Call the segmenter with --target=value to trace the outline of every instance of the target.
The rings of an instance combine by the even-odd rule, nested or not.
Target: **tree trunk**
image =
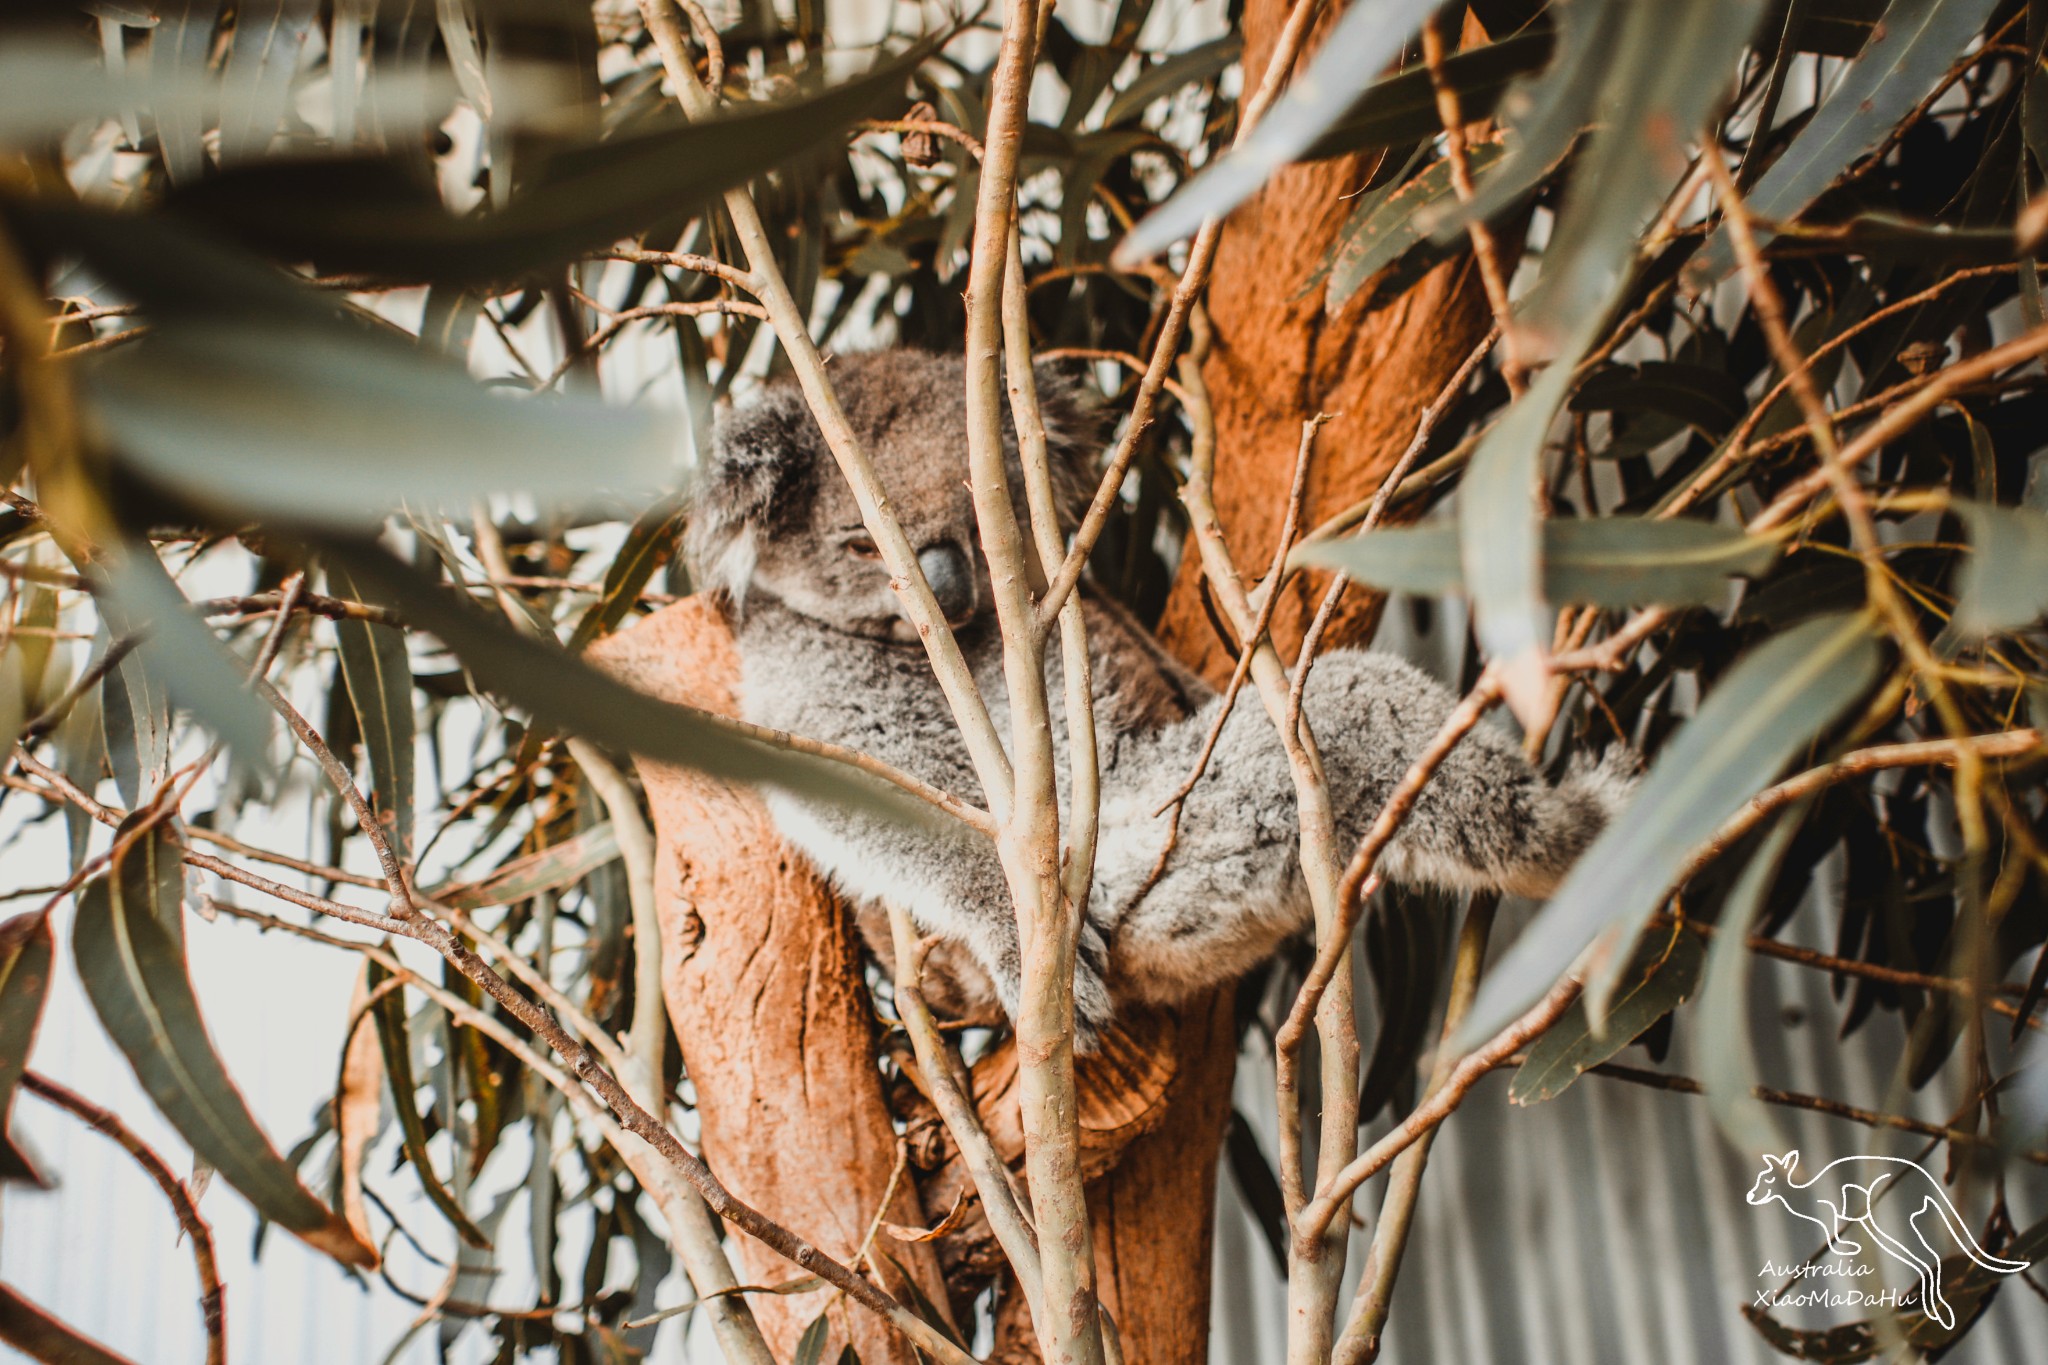
[[[889,1185],[899,1143],[877,1079],[872,1010],[849,917],[800,857],[783,844],[759,795],[691,772],[643,761],[638,765],[654,816],[666,1002],[696,1101],[704,1157],[732,1192],[844,1262],[856,1256]],[[658,613],[592,649],[593,660],[648,694],[731,714],[738,660],[727,626],[706,600],[692,599]],[[828,1361],[849,1341],[866,1365],[913,1365],[915,1354],[884,1323],[836,1295],[820,1291],[790,1296],[754,1295],[751,1302],[775,1356],[788,1360],[803,1329],[828,1304],[834,1331]],[[778,1255],[742,1236],[734,1239],[742,1282],[773,1285],[802,1276]],[[880,1240],[879,1245],[916,1279],[925,1297],[944,1304],[946,1290],[933,1249]],[[913,1183],[903,1179],[882,1217],[914,1227],[924,1218]],[[876,1254],[875,1267],[884,1287],[903,1298],[903,1274]]]

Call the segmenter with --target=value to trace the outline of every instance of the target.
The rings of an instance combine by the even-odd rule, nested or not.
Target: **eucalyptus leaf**
[[[1423,221],[1433,207],[1455,199],[1449,160],[1439,160],[1385,195],[1363,200],[1333,244],[1326,300],[1328,312],[1340,311],[1371,278],[1428,240]],[[1476,174],[1500,159],[1503,149],[1496,143],[1483,143],[1471,149],[1467,161]]]
[[[443,884],[424,893],[432,901],[468,912],[494,905],[514,904],[540,894],[569,887],[620,857],[614,827],[607,821],[587,828],[568,839],[507,862],[477,882]]]
[[[928,806],[846,764],[787,750],[736,731],[706,711],[655,699],[585,665],[556,645],[518,632],[500,618],[466,605],[371,543],[335,540],[325,543],[327,562],[341,565],[371,598],[400,608],[409,622],[441,638],[482,685],[545,722],[618,749],[736,781],[766,784],[827,801],[855,805],[904,821],[939,819]]]
[[[611,407],[588,399],[548,397],[517,401],[481,388],[455,365],[383,335],[273,316],[181,322],[105,359],[87,385],[94,414],[136,472],[225,517],[285,517],[332,526],[373,526],[403,505],[459,505],[488,492],[524,491],[546,504],[585,503],[601,490],[651,491],[674,478],[683,435],[672,420],[652,411]]]
[[[534,149],[538,162],[526,182],[501,209],[463,218],[445,211],[431,183],[406,175],[385,158],[276,159],[225,172],[171,197],[171,209],[263,251],[316,263],[323,272],[366,273],[402,279],[477,283],[506,279],[646,230],[663,219],[699,208],[723,192],[833,138],[893,100],[931,47],[927,42],[883,62],[853,80],[789,101],[740,107],[714,120],[621,135],[608,140],[558,138]]]
[[[334,623],[342,672],[370,768],[372,807],[401,858],[407,857],[413,842],[416,728],[410,659],[403,631],[393,626],[344,618]],[[359,590],[343,568],[329,567],[327,575],[331,591],[344,598],[357,599]]]
[[[1746,1153],[1784,1150],[1781,1129],[1767,1107],[1753,1094],[1759,1073],[1751,1041],[1748,977],[1752,964],[1748,941],[1782,857],[1799,823],[1783,815],[1754,854],[1725,902],[1706,967],[1705,983],[1698,1008],[1697,1031],[1701,1082],[1708,1109],[1720,1131],[1736,1150]]]
[[[1729,576],[1759,574],[1775,560],[1779,547],[1774,540],[1748,536],[1738,529],[1696,521],[1617,517],[1594,520],[1553,520],[1542,523],[1545,594],[1552,601],[1619,607],[1656,603],[1682,605],[1718,603],[1726,596]],[[1464,588],[1457,527],[1440,525],[1372,531],[1366,535],[1305,545],[1294,554],[1294,562],[1341,569],[1360,581],[1384,589],[1432,596]]]
[[[181,944],[163,927],[164,907],[130,896],[118,857],[114,870],[91,881],[81,896],[72,937],[78,970],[90,1002],[158,1109],[198,1155],[256,1207],[259,1213],[345,1265],[371,1269],[378,1263],[375,1251],[358,1238],[343,1218],[314,1198],[263,1135],[209,1041],[185,966]]]
[[[300,51],[318,15],[318,0],[238,0],[233,31],[223,68],[219,148],[223,165],[263,155],[284,121]]]
[[[1110,128],[1142,115],[1154,101],[1168,96],[1188,85],[1205,82],[1219,75],[1241,55],[1243,39],[1239,33],[1230,33],[1169,56],[1143,69],[1132,81],[1113,96],[1101,120],[1101,127]]]
[[[1496,1033],[1548,990],[1596,939],[1609,944],[1605,958],[1587,971],[1585,1000],[1589,1018],[1599,1022],[1632,939],[1667,896],[1672,882],[1696,850],[1864,693],[1878,673],[1880,651],[1868,619],[1860,613],[1817,618],[1779,634],[1748,653],[1710,693],[1693,718],[1667,742],[1629,803],[1579,860],[1555,896],[1483,981],[1455,1045],[1464,1051]]]
[[[1958,631],[1977,635],[2029,625],[2048,613],[2048,513],[1957,499],[1951,508],[1967,525],[1972,541],[1971,553],[1963,560],[1959,575],[1955,623]]]
[[[1999,0],[1892,0],[1868,43],[1794,141],[1745,196],[1748,210],[1767,223],[1792,221],[1857,160],[1889,136],[1902,117],[1925,96],[1993,10]],[[1698,280],[1717,280],[1735,269],[1734,249],[1722,228],[1687,268]]]
[[[1125,265],[1145,260],[1195,231],[1206,218],[1223,216],[1257,192],[1278,171],[1301,156],[1322,132],[1342,118],[1361,91],[1398,53],[1438,4],[1438,0],[1354,0],[1307,65],[1239,147],[1230,150],[1139,223],[1116,250],[1115,259]]]
[[[1698,983],[1704,954],[1698,936],[1681,924],[1674,924],[1668,935],[1646,939],[1625,977],[1629,984],[1617,996],[1601,1027],[1596,1029],[1582,1002],[1575,1002],[1552,1028],[1533,1044],[1510,1084],[1510,1099],[1518,1105],[1532,1105],[1558,1097],[1587,1071],[1611,1059],[1691,996]]]
[[[1302,160],[1316,160],[1440,135],[1442,125],[1432,73],[1418,64],[1370,85],[1341,119],[1304,151]],[[1443,63],[1443,80],[1458,93],[1460,113],[1472,123],[1490,117],[1514,80],[1544,66],[1555,44],[1552,30],[1536,29],[1449,55]]]
[[[31,1359],[63,1365],[134,1365],[128,1358],[117,1354],[60,1321],[4,1284],[0,1284],[0,1341],[19,1349]]]
[[[173,701],[192,712],[233,749],[236,760],[253,772],[267,772],[271,713],[248,689],[246,671],[197,616],[151,546],[134,542],[105,558],[99,603],[111,629],[119,636],[146,631],[146,637],[121,668],[133,663],[162,681]]]
[[[420,1113],[412,1060],[412,1043],[409,1036],[401,991],[389,991],[378,997],[371,1010],[394,1106],[402,1131],[404,1152],[424,1193],[450,1224],[464,1243],[473,1248],[488,1248],[492,1242],[436,1174],[427,1149],[428,1134]],[[372,962],[368,968],[367,988],[373,991],[389,978],[387,971]]]
[[[10,1137],[12,1107],[17,1087],[29,1060],[47,997],[51,976],[53,938],[47,914],[29,912],[0,923],[0,1182],[22,1181],[40,1185],[46,1183],[40,1172]]]

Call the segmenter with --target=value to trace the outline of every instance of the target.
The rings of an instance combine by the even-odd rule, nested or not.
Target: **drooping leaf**
[[[1589,1018],[1604,1019],[1605,1006],[1630,941],[1662,902],[1673,880],[1696,849],[1864,692],[1877,674],[1880,653],[1867,618],[1859,614],[1817,618],[1755,647],[1714,689],[1691,720],[1667,742],[1628,804],[1580,859],[1556,895],[1486,977],[1458,1037],[1463,1050],[1489,1037],[1542,995],[1597,937],[1610,945],[1604,960],[1591,965],[1585,983]]]
[[[223,67],[219,149],[222,164],[229,165],[262,155],[284,121],[300,51],[318,13],[317,0],[238,0],[232,38]]]
[[[1764,0],[1666,0],[1656,6],[1627,3],[1604,6],[1602,21],[1619,26],[1597,108],[1599,123],[1578,156],[1537,283],[1517,309],[1515,325],[1528,349],[1541,356],[1556,346],[1558,367],[1575,363],[1582,350],[1563,344],[1609,310],[1633,267],[1638,235],[1690,168],[1689,146],[1715,110],[1732,96],[1731,82],[1701,78],[1700,73],[1732,71],[1764,11]]]
[[[1440,160],[1388,193],[1362,202],[1333,244],[1325,307],[1332,313],[1341,310],[1371,278],[1424,242],[1428,236],[1422,220],[1432,207],[1454,197],[1449,160]],[[1500,158],[1503,149],[1496,143],[1482,143],[1471,148],[1467,160],[1476,173]]]
[[[1314,57],[1243,143],[1220,158],[1139,223],[1116,249],[1115,260],[1126,265],[1147,259],[1194,232],[1205,218],[1224,215],[1258,191],[1281,168],[1299,158],[1323,131],[1342,117],[1359,91],[1399,53],[1402,47],[1436,6],[1436,0],[1356,0],[1317,50]]]
[[[48,991],[53,951],[53,938],[47,915],[29,912],[0,923],[0,1182],[21,1181],[42,1185],[45,1179],[12,1140],[9,1130],[14,1095],[32,1050]]]
[[[1798,136],[1745,197],[1749,210],[1767,223],[1794,220],[1857,159],[1876,147],[1929,91],[1994,8],[1998,0],[1892,0],[1863,51]],[[1697,280],[1717,280],[1735,268],[1734,250],[1723,228],[1687,267]]]
[[[770,784],[825,800],[855,804],[913,822],[933,819],[930,808],[844,764],[787,750],[736,732],[701,709],[657,700],[583,664],[554,645],[517,632],[499,617],[471,608],[374,545],[338,540],[326,544],[327,562],[340,564],[372,599],[402,608],[407,620],[441,639],[483,685],[547,723],[619,749],[737,781]]]
[[[1746,1153],[1783,1150],[1779,1125],[1753,1091],[1759,1075],[1751,1042],[1748,979],[1751,963],[1748,941],[1784,852],[1800,822],[1782,814],[1777,824],[1754,854],[1725,902],[1707,965],[1697,1019],[1702,1087],[1708,1108],[1723,1135],[1736,1150]]]
[[[386,1126],[385,1077],[380,1039],[369,1009],[376,964],[366,958],[348,1009],[349,1030],[344,1039],[341,1064],[332,1106],[336,1136],[337,1195],[334,1199],[356,1236],[367,1242],[371,1239],[363,1172],[370,1150]]]
[[[1610,365],[1591,374],[1572,395],[1567,406],[1571,412],[1660,413],[1675,417],[1711,439],[1719,439],[1733,429],[1747,413],[1750,405],[1739,384],[1724,368],[1695,363],[1652,361],[1634,365]]]
[[[1416,65],[1371,84],[1344,115],[1303,151],[1302,160],[1315,160],[1437,136],[1443,128],[1430,72]],[[1458,92],[1460,113],[1471,123],[1490,117],[1515,78],[1538,69],[1549,59],[1555,37],[1551,30],[1537,29],[1449,55],[1442,64],[1444,81]]]
[[[401,858],[407,857],[413,842],[416,728],[410,660],[403,631],[395,627],[351,618],[334,622],[342,672],[371,772],[373,808]],[[357,600],[358,588],[341,567],[327,569],[330,588],[338,596]]]
[[[1622,0],[1575,0],[1555,7],[1559,32],[1550,66],[1511,85],[1501,99],[1499,112],[1508,152],[1492,173],[1477,183],[1473,200],[1441,215],[1426,227],[1441,245],[1463,235],[1467,222],[1489,219],[1520,200],[1564,158],[1597,115],[1597,105],[1621,30],[1614,13]]]
[[[126,663],[139,660],[143,668],[162,679],[173,701],[190,710],[232,748],[237,760],[253,772],[267,772],[271,712],[248,690],[245,672],[192,611],[191,606],[150,545],[135,541],[104,560],[105,587],[98,599],[109,626],[118,636],[147,631],[145,639]]]
[[[18,1349],[32,1359],[55,1365],[134,1365],[128,1358],[119,1355],[55,1318],[4,1284],[0,1284],[0,1341]]]
[[[1291,1238],[1287,1226],[1284,1198],[1271,1162],[1260,1147],[1256,1132],[1241,1112],[1233,1110],[1226,1134],[1226,1155],[1230,1171],[1240,1197],[1260,1232],[1271,1256],[1275,1273],[1284,1275]]]
[[[1596,1031],[1582,1004],[1575,1003],[1558,1023],[1533,1044],[1511,1083],[1510,1098],[1519,1105],[1533,1105],[1562,1095],[1583,1073],[1614,1057],[1691,996],[1698,983],[1704,954],[1697,935],[1675,923],[1668,935],[1647,937],[1624,976],[1624,982],[1600,1030]]]
[[[620,856],[613,827],[608,821],[582,831],[568,839],[506,863],[481,880],[472,883],[443,885],[424,892],[431,901],[466,911],[497,905],[515,904],[530,897],[571,886]]]
[[[1550,607],[1544,596],[1542,523],[1534,494],[1537,463],[1548,429],[1566,395],[1578,357],[1591,345],[1596,324],[1582,325],[1572,341],[1479,443],[1461,489],[1462,505],[1458,529],[1459,560],[1473,605],[1476,632],[1485,651],[1501,667],[1507,704],[1524,724],[1535,724],[1547,696],[1546,656],[1550,638]]]
[[[500,210],[460,219],[444,210],[431,186],[396,174],[385,160],[268,161],[225,172],[172,197],[169,208],[270,253],[315,262],[324,272],[367,273],[400,279],[479,283],[511,277],[645,230],[659,221],[690,210],[832,137],[895,97],[931,46],[923,43],[852,80],[785,103],[746,105],[713,121],[556,146],[517,195]]]
[[[74,951],[88,998],[154,1104],[197,1154],[268,1218],[344,1264],[371,1269],[379,1259],[340,1216],[315,1199],[264,1136],[210,1043],[185,966],[181,944],[164,929],[162,908],[127,895],[119,859],[113,872],[94,879],[82,894],[73,931]]]
[[[820,1312],[806,1327],[799,1339],[792,1360],[794,1365],[821,1365],[822,1357],[830,1330],[830,1322],[826,1313]]]
[[[1593,520],[1554,520],[1543,523],[1545,593],[1549,600],[1612,607],[1660,603],[1679,605],[1716,603],[1726,595],[1729,576],[1759,574],[1775,560],[1779,547],[1774,540],[1748,536],[1739,529],[1697,521],[1616,517]],[[1428,595],[1459,591],[1464,587],[1457,528],[1449,525],[1379,530],[1348,539],[1312,543],[1295,554],[1297,562],[1343,569],[1355,579],[1385,589]]]
[[[1369,1122],[1390,1104],[1405,1107],[1415,1087],[1417,1063],[1426,1049],[1444,962],[1445,926],[1455,921],[1455,906],[1447,896],[1388,887],[1374,898],[1364,927],[1364,947],[1379,1013],[1379,1024],[1360,1089],[1359,1110],[1361,1122]]]
[[[576,654],[627,619],[654,571],[672,557],[683,528],[681,498],[673,496],[656,501],[638,516],[606,573],[601,594],[585,611],[569,641],[569,651]]]
[[[215,30],[223,7],[222,0],[168,0],[158,30],[151,36],[150,63],[152,70],[181,78],[190,89],[199,89],[209,82],[209,65]],[[155,101],[155,121],[167,178],[174,184],[196,181],[208,166],[204,140],[206,121],[203,109],[196,101],[160,101]]]
[[[1688,171],[1690,142],[1731,92],[1728,81],[1699,79],[1699,72],[1733,69],[1763,11],[1762,0],[1667,0],[1659,5],[1603,4],[1587,21],[1613,27],[1612,50],[1604,64],[1597,106],[1599,125],[1581,150],[1535,285],[1504,323],[1524,361],[1548,360],[1548,366],[1474,452],[1461,493],[1461,550],[1480,643],[1500,668],[1506,701],[1524,724],[1538,724],[1547,698],[1545,666],[1551,615],[1543,597],[1536,483],[1539,455],[1575,373],[1635,273],[1637,236]]]
[[[374,525],[401,506],[465,505],[477,495],[523,490],[545,503],[584,503],[601,490],[651,491],[673,478],[682,435],[672,422],[648,411],[609,406],[593,400],[553,396],[520,402],[481,388],[452,363],[381,334],[270,315],[161,325],[148,339],[105,358],[87,384],[92,407],[125,461],[143,476],[230,520],[251,514],[347,527]]]
[[[1105,128],[1112,128],[1127,120],[1141,116],[1155,100],[1168,96],[1185,86],[1207,81],[1217,76],[1239,57],[1242,49],[1242,35],[1231,33],[1172,55],[1146,68],[1111,99],[1100,125]]]
[[[1972,635],[2025,626],[2048,614],[2048,516],[2036,511],[1957,499],[1951,507],[1965,522],[1971,535],[1971,551],[1960,567],[1955,623],[1958,630]]]
[[[465,1243],[474,1248],[488,1248],[492,1243],[436,1174],[427,1149],[428,1135],[418,1108],[417,1088],[412,1065],[412,1050],[401,992],[392,991],[382,994],[371,1007],[394,1108],[399,1119],[407,1158],[424,1192]],[[370,962],[366,979],[370,991],[375,991],[390,976],[382,967]]]

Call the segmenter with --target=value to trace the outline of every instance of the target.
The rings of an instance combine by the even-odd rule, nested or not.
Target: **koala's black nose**
[[[976,607],[976,588],[969,558],[959,547],[950,543],[941,543],[919,551],[918,562],[949,625],[959,625],[972,616]]]

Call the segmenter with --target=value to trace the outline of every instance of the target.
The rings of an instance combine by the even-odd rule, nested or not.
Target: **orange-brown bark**
[[[702,1123],[702,1149],[709,1164],[736,1194],[841,1260],[851,1261],[875,1217],[896,1159],[897,1140],[876,1071],[871,1010],[849,917],[799,856],[783,844],[758,794],[678,769],[642,762],[640,768],[654,817],[666,998]],[[693,598],[657,613],[592,650],[595,660],[646,693],[731,713],[737,658],[727,626],[707,602]],[[829,1309],[836,1329],[828,1360],[849,1340],[868,1365],[914,1360],[908,1345],[872,1316],[839,1300]],[[799,1334],[833,1295],[753,1296],[753,1306],[776,1357],[789,1359]],[[736,1264],[743,1282],[769,1285],[799,1277],[794,1268],[760,1245],[738,1237]],[[880,1242],[936,1303],[947,1297],[933,1249]],[[884,1217],[914,1227],[924,1218],[915,1187],[903,1180]],[[882,1283],[901,1295],[901,1275],[878,1255]]]
[[[1322,411],[1335,415],[1317,439],[1307,492],[1307,527],[1370,495],[1411,438],[1420,412],[1485,334],[1491,319],[1470,254],[1459,252],[1399,295],[1376,301],[1365,290],[1343,312],[1327,317],[1321,289],[1309,287],[1352,209],[1349,197],[1368,181],[1372,164],[1349,157],[1286,168],[1230,219],[1221,239],[1207,300],[1213,338],[1203,373],[1217,427],[1214,500],[1235,561],[1248,576],[1265,572],[1281,528],[1302,422]],[[1199,556],[1186,554],[1158,632],[1172,650],[1220,686],[1229,677],[1232,661],[1214,631],[1197,590]],[[1291,658],[1328,581],[1321,573],[1296,576],[1276,608],[1271,633],[1283,656]],[[1261,71],[1289,8],[1282,0],[1249,0],[1245,15],[1245,69]],[[1331,626],[1333,643],[1367,632],[1374,608],[1363,594],[1352,594]]]

